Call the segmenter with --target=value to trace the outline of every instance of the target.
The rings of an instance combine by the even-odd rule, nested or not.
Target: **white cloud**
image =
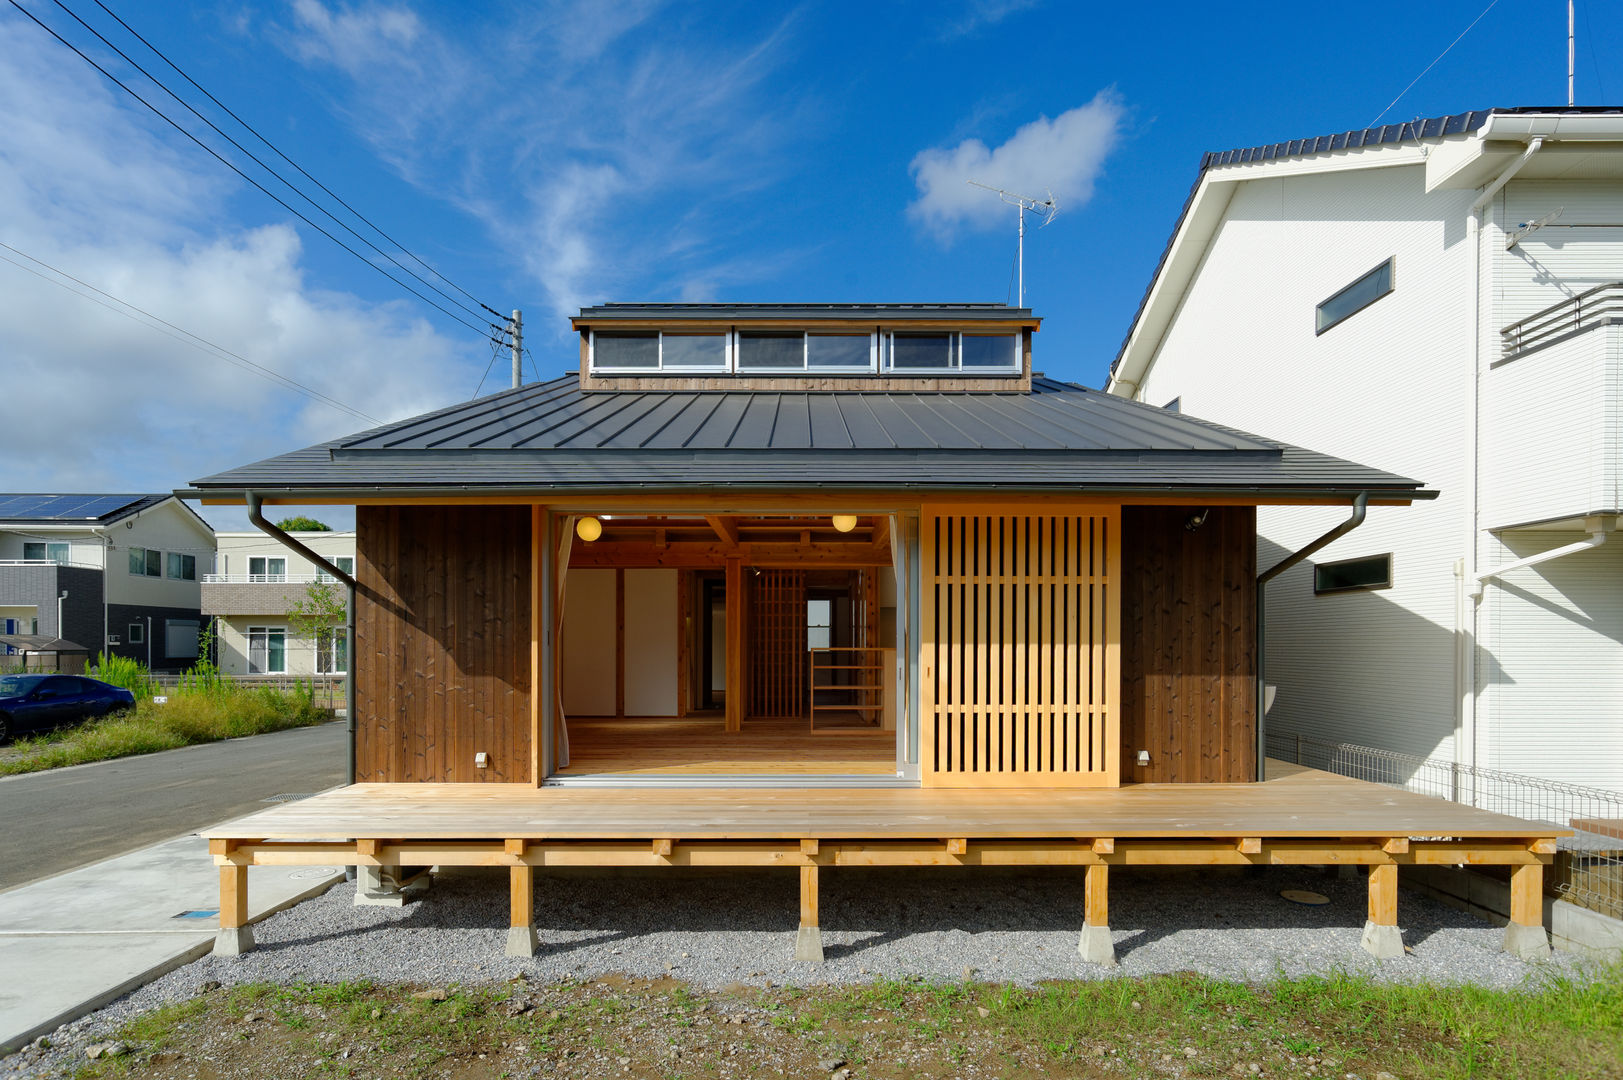
[[[0,240],[181,327],[381,419],[402,417],[471,393],[478,374],[478,344],[441,337],[407,301],[377,303],[314,287],[306,280],[299,235],[285,223],[243,228],[226,215],[224,202],[238,187],[227,172],[164,129],[64,55],[42,45],[32,24],[0,18],[0,207]],[[5,486],[21,490],[167,490],[202,476],[368,425],[135,323],[15,266],[0,263],[0,356],[4,356],[7,397],[0,432],[9,450]]]
[[[622,296],[627,283],[646,280],[651,267],[679,293],[688,279],[707,284],[725,276],[723,248],[744,196],[770,183],[790,164],[776,150],[812,125],[816,104],[798,93],[774,103],[763,84],[776,72],[796,16],[792,13],[748,43],[716,35],[705,19],[674,17],[650,25],[659,4],[570,0],[513,9],[497,33],[487,27],[453,39],[427,25],[368,46],[359,57],[339,57],[327,30],[344,18],[403,23],[406,10],[383,3],[339,9],[299,0],[296,26],[285,30],[284,49],[307,65],[336,67],[353,81],[335,103],[383,160],[424,191],[449,200],[479,217],[540,288],[551,316],[570,315],[580,306]],[[504,201],[498,194],[516,187],[520,197]]]
[[[974,34],[986,27],[996,25],[1011,15],[1037,7],[1043,0],[971,0],[956,18],[949,18],[942,27],[939,36],[941,40],[949,40]]]
[[[1010,210],[991,193],[969,185],[971,179],[1040,199],[1050,189],[1063,211],[1076,211],[1091,198],[1095,179],[1117,141],[1126,118],[1126,109],[1115,90],[1105,89],[1086,104],[1060,114],[1052,120],[1042,116],[1018,129],[1006,142],[992,149],[978,138],[969,138],[952,147],[927,149],[916,155],[909,167],[920,195],[908,206],[909,215],[946,241],[959,226],[988,227],[1009,222]]]

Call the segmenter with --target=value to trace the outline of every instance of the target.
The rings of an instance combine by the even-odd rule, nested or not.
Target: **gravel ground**
[[[537,913],[541,949],[532,960],[506,959],[507,877],[503,871],[463,871],[441,875],[423,899],[403,908],[354,907],[349,883],[254,926],[259,949],[239,957],[201,959],[52,1034],[49,1050],[36,1045],[0,1062],[0,1075],[52,1076],[83,1061],[83,1049],[142,1011],[196,994],[203,983],[372,981],[434,985],[500,982],[524,972],[532,980],[587,979],[607,973],[680,979],[696,986],[846,984],[882,978],[964,979],[1030,984],[1049,979],[1095,979],[1189,971],[1241,982],[1346,970],[1396,981],[1511,987],[1542,970],[1577,970],[1582,963],[1567,953],[1533,966],[1498,951],[1502,930],[1424,897],[1400,893],[1399,922],[1411,954],[1399,960],[1377,962],[1359,947],[1367,894],[1363,881],[1308,868],[1135,871],[1112,874],[1110,904],[1119,967],[1104,969],[1083,963],[1076,953],[1082,890],[1080,870],[929,869],[919,870],[835,870],[822,874],[823,966],[792,962],[799,878],[790,872],[673,869],[549,871],[538,874]],[[1278,896],[1291,887],[1319,892],[1332,900],[1327,906],[1303,907]]]

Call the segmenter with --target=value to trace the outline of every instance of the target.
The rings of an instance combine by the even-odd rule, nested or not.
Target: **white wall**
[[[678,647],[679,630],[677,614],[678,571],[663,569],[634,569],[625,571],[625,626],[626,672],[625,705],[627,715],[669,717],[677,713]]]
[[[1454,665],[1455,562],[1465,541],[1465,403],[1470,369],[1471,253],[1463,224],[1472,192],[1423,192],[1423,166],[1252,180],[1241,184],[1141,388],[1140,399],[1158,405],[1179,396],[1185,413],[1415,478],[1443,492],[1438,501],[1405,508],[1371,508],[1366,524],[1316,556],[1324,561],[1396,552],[1392,590],[1314,597],[1310,566],[1287,573],[1268,585],[1268,680],[1280,688],[1270,722],[1317,738],[1369,743],[1407,752],[1450,755],[1455,724]],[[1264,508],[1259,515],[1259,561],[1266,567],[1347,517],[1347,508]],[[1395,255],[1394,292],[1322,334],[1315,334],[1315,307],[1350,282]]]
[[[103,542],[101,537],[88,530],[65,531],[32,529],[26,526],[12,526],[0,532],[0,560],[19,560],[24,558],[25,544],[34,542],[51,543],[69,543],[69,561],[71,565],[90,568],[101,568],[103,563]]]
[[[315,573],[315,565],[262,532],[255,530],[251,532],[224,532],[216,534],[216,574],[239,577],[249,573],[249,559],[256,557],[286,559],[286,573],[293,578],[312,577]],[[356,534],[352,532],[300,532],[289,533],[318,554],[331,559],[341,557],[354,559],[356,550]]]
[[[1478,241],[1466,223],[1475,191],[1422,192],[1419,166],[1246,181],[1241,184],[1137,396],[1157,406],[1179,395],[1187,413],[1413,477],[1443,493],[1436,503],[1370,510],[1368,523],[1315,557],[1326,560],[1394,552],[1393,589],[1315,597],[1308,565],[1283,575],[1268,586],[1268,679],[1281,687],[1270,724],[1316,737],[1448,757],[1455,755],[1457,559],[1488,568],[1576,539],[1579,533],[1486,531],[1616,497],[1616,469],[1595,480],[1592,464],[1623,446],[1614,409],[1595,424],[1595,398],[1623,396],[1623,363],[1609,330],[1603,355],[1586,345],[1534,354],[1496,370],[1502,327],[1593,285],[1623,277],[1623,229],[1545,229],[1507,251],[1505,231],[1561,206],[1565,224],[1623,223],[1623,186],[1553,181],[1512,182],[1490,205]],[[1623,785],[1623,542],[1490,583],[1477,615],[1478,762],[1487,767],[1615,788]],[[1392,294],[1319,336],[1313,333],[1314,305],[1388,256],[1397,255]],[[1262,566],[1312,539],[1345,515],[1344,509],[1272,509],[1259,514]],[[1478,434],[1468,429],[1472,378],[1484,388]],[[1473,483],[1482,501],[1475,522],[1467,516]],[[1469,466],[1473,436],[1482,452],[1478,473]]]
[[[176,501],[171,501],[111,527],[106,578],[106,598],[109,603],[196,608],[200,606],[200,581],[209,570],[214,550],[214,535]],[[161,549],[165,554],[164,577],[149,577],[129,573],[129,548]],[[174,580],[167,577],[167,555],[171,551],[195,556],[197,581]]]
[[[610,569],[580,569],[567,571],[562,650],[563,703],[566,716],[613,716],[615,712],[616,634],[615,571]]]
[[[309,676],[316,673],[316,645],[314,639],[297,637],[294,628],[285,617],[262,616],[220,616],[216,624],[216,641],[219,666],[223,673],[233,675],[249,675],[247,634],[250,626],[281,627],[286,630],[285,673],[290,676]],[[154,634],[160,634],[162,629],[154,625]]]

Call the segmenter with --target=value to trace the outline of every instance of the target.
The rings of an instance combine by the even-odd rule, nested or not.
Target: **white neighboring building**
[[[0,635],[63,637],[88,649],[90,658],[103,651],[145,663],[154,671],[182,671],[194,664],[199,654],[200,578],[214,556],[214,532],[204,520],[172,494],[0,494]]]
[[[312,583],[325,584],[342,604],[343,585],[261,531],[217,533],[214,571],[204,576],[202,590],[202,613],[215,619],[216,659],[223,673],[234,675],[282,675],[297,676],[344,674],[347,670],[342,621],[316,636],[301,633],[288,615],[294,604],[306,598]],[[355,532],[299,532],[289,534],[348,574],[354,572]]]
[[[1267,586],[1266,680],[1279,688],[1267,727],[1325,741],[1357,743],[1589,785],[1623,790],[1623,538],[1613,535],[1623,503],[1623,109],[1498,109],[1209,155],[1114,366],[1108,390],[1419,478],[1442,497],[1404,509],[1372,508],[1365,524]],[[1345,514],[1323,509],[1263,508],[1259,515],[1260,567],[1314,539]],[[1551,561],[1516,567],[1523,560],[1560,551]]]

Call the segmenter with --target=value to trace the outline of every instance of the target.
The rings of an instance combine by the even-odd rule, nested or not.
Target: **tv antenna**
[[[1023,272],[1023,252],[1025,229],[1024,221],[1027,211],[1043,215],[1038,228],[1046,227],[1058,213],[1058,206],[1050,190],[1045,189],[1047,196],[1046,200],[1038,200],[970,179],[966,183],[997,193],[1002,201],[1017,207],[1018,225],[1018,236],[1017,259],[1019,280],[1017,306],[1023,308],[1024,277]]]

